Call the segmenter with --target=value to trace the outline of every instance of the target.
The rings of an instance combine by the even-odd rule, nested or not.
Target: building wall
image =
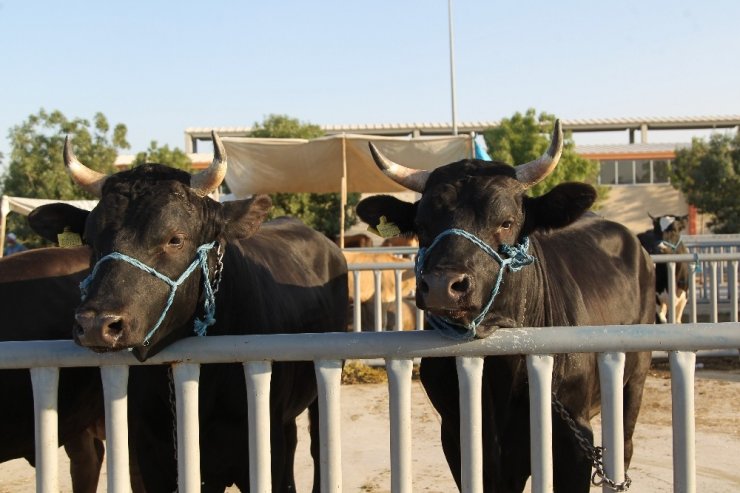
[[[616,186],[610,187],[608,198],[597,212],[606,218],[623,224],[636,233],[652,228],[652,223],[647,213],[657,216],[667,214],[684,215],[688,214],[688,205],[682,194],[668,184],[650,184],[652,185]]]

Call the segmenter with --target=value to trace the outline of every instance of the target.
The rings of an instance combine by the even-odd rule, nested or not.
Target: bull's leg
[[[310,405],[308,409],[310,441],[310,452],[313,460],[314,472],[313,486],[312,493],[319,493],[321,484],[320,457],[320,439],[319,416],[319,410],[318,397]]]
[[[74,493],[94,493],[96,492],[103,460],[104,452],[104,446],[102,441],[96,437],[91,426],[79,434],[67,441],[64,445],[65,450],[70,460],[70,471]]]
[[[444,454],[453,477],[458,487],[461,487],[460,425],[459,404],[459,396],[456,365],[454,358],[423,358],[420,367],[420,379],[432,404],[441,417],[441,441]]]
[[[574,433],[560,416],[554,416],[553,421],[553,477],[555,493],[588,493],[590,488],[591,468],[591,461],[580,447]],[[593,444],[593,432],[587,417],[574,417],[579,430],[589,443]]]
[[[685,290],[679,289],[675,307],[676,319],[676,323],[681,323],[682,319],[683,313],[687,304],[687,294]]]
[[[636,367],[631,373],[623,389],[623,408],[624,430],[625,471],[628,470],[633,453],[633,443],[632,439],[641,406],[644,385],[651,362],[652,356],[650,352],[636,353],[637,360]]]
[[[666,291],[664,291],[656,296],[656,323],[668,323],[667,315],[669,302]]]

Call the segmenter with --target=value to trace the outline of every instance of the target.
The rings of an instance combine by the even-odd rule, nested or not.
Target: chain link
[[[222,246],[220,240],[217,244],[217,263],[216,267],[214,271],[214,277],[212,285],[213,292],[214,296],[218,292],[222,278],[223,274],[223,264],[224,250],[222,250]]]
[[[169,401],[172,418],[172,436],[174,448],[174,456],[176,467],[178,463],[177,431],[177,425],[176,396],[174,381],[173,369],[171,365],[167,369],[168,373]]]
[[[591,460],[592,466],[595,470],[591,477],[592,484],[596,486],[606,486],[612,490],[618,492],[624,492],[628,490],[632,482],[630,477],[625,472],[625,480],[619,484],[607,477],[604,467],[603,460],[603,453],[605,449],[600,446],[593,446],[585,436],[559,400],[553,391],[552,396],[552,406],[571,430],[572,430],[578,442],[579,447],[583,450],[587,458]]]

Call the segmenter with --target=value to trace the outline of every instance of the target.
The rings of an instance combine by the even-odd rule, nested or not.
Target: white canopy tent
[[[31,211],[40,206],[45,204],[62,202],[87,210],[92,210],[97,203],[97,200],[74,200],[66,201],[55,199],[43,199],[18,197],[3,195],[0,205],[0,256],[2,256],[4,249],[7,215],[11,212],[15,212],[24,215],[28,215]]]
[[[443,165],[474,156],[474,139],[472,135],[433,137],[387,137],[351,134],[341,134],[311,140],[293,139],[223,137],[223,141],[228,159],[228,166],[225,180],[235,197],[242,198],[259,193],[303,193],[341,193],[340,238],[344,238],[344,213],[347,192],[382,193],[402,192],[407,191],[379,171],[369,151],[368,142],[372,141],[382,153],[392,160],[413,168],[431,170]]]

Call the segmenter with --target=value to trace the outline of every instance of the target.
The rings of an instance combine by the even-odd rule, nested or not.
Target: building
[[[578,145],[576,151],[584,157],[598,161],[600,165],[599,183],[610,188],[608,198],[598,212],[608,218],[622,223],[637,233],[649,228],[651,224],[648,213],[653,215],[674,214],[690,216],[690,234],[709,233],[705,218],[697,214],[695,209],[688,204],[682,194],[670,185],[668,172],[677,149],[691,145],[687,142],[666,144],[648,143],[649,135],[662,131],[683,130],[712,130],[740,128],[740,115],[665,118],[567,119],[561,120],[564,130],[571,131],[576,135],[585,133],[624,132],[625,144],[595,145]],[[321,127],[328,134],[353,133],[392,136],[448,135],[452,133],[452,125],[445,123],[412,123],[408,124],[373,124],[327,125]],[[210,141],[211,130],[215,130],[222,136],[248,137],[252,129],[248,127],[230,127],[204,128],[185,129],[185,150],[190,155],[196,169],[207,166],[211,159],[211,153],[198,153],[198,144],[203,141]],[[497,121],[458,123],[458,132],[463,133],[479,133],[499,125]],[[120,156],[115,165],[125,167],[133,160],[133,156]]]

